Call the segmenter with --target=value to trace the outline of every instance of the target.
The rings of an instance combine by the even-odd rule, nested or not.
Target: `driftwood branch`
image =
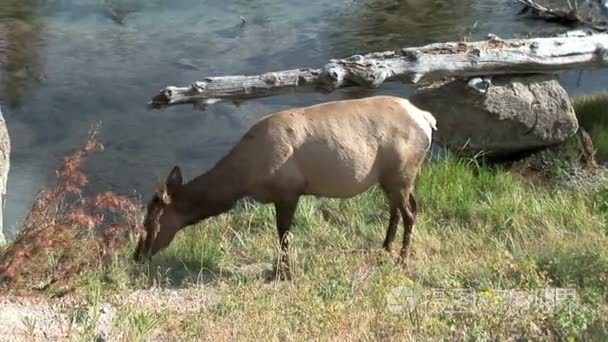
[[[573,0],[574,6],[569,0],[565,1],[568,7],[567,9],[555,8],[551,8],[532,0],[516,0],[525,6],[523,10],[519,13],[523,14],[531,10],[532,14],[539,18],[559,21],[565,24],[581,24],[602,32],[607,31],[608,29],[608,23],[604,20],[588,15],[583,15],[579,10],[577,0]]]
[[[489,40],[473,42],[452,42],[431,44],[426,46],[405,48],[400,50],[358,55],[343,59],[332,59],[324,67],[316,69],[308,68],[271,72],[253,76],[237,76],[207,77],[188,86],[182,87],[169,86],[163,89],[151,100],[150,105],[157,107],[176,104],[189,103],[204,107],[209,104],[223,100],[240,101],[246,99],[273,95],[288,91],[311,91],[330,92],[339,88],[355,86],[374,88],[386,81],[399,81],[416,84],[456,78],[464,79],[477,76],[514,74],[555,73],[565,70],[602,68],[608,66],[608,34],[599,34],[593,35],[579,31],[578,33],[545,38],[503,40],[489,34]]]

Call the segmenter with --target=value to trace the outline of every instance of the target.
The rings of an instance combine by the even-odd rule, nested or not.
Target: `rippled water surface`
[[[0,101],[12,140],[12,161],[4,226],[17,227],[38,188],[52,181],[55,168],[63,155],[83,142],[92,124],[101,121],[100,138],[107,148],[87,163],[92,188],[107,188],[124,193],[134,191],[147,198],[155,181],[164,177],[172,165],[181,164],[187,179],[206,170],[224,154],[253,121],[266,113],[291,106],[305,105],[333,99],[382,93],[407,96],[412,88],[399,84],[387,84],[375,91],[341,90],[330,95],[310,94],[293,94],[245,102],[239,108],[229,104],[214,105],[204,112],[193,111],[191,106],[179,106],[158,111],[146,109],[146,101],[165,85],[185,85],[204,76],[232,74],[254,74],[286,68],[323,65],[329,58],[461,38],[482,39],[490,32],[506,38],[533,33],[550,33],[563,28],[516,15],[521,8],[514,0],[403,0],[311,0],[307,1],[245,0],[208,1],[204,0],[0,0]],[[576,72],[562,75],[563,83],[571,94],[604,89],[608,73],[595,71],[584,74],[579,86]],[[246,17],[246,24],[241,28],[240,16]]]

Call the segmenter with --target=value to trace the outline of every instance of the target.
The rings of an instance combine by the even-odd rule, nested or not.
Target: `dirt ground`
[[[83,323],[75,319],[78,308],[83,303],[71,298],[53,299],[30,297],[19,297],[0,295],[0,341],[52,341],[77,340]],[[139,310],[153,312],[168,312],[183,313],[197,311],[213,303],[212,289],[200,287],[192,287],[180,289],[161,289],[155,288],[134,291],[128,294],[118,295],[103,301],[98,304],[99,316],[97,326],[97,341],[115,341],[121,336],[120,332],[114,330],[119,307],[131,305]],[[173,340],[160,331],[155,331],[152,335],[152,340]]]

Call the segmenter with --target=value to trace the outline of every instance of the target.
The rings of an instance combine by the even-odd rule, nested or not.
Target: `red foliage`
[[[0,255],[0,276],[6,280],[6,284],[14,288],[30,288],[41,283],[48,285],[70,283],[84,267],[102,269],[106,255],[114,253],[124,247],[125,243],[135,235],[141,215],[140,206],[131,198],[108,191],[89,197],[82,197],[82,191],[87,182],[87,177],[81,170],[83,162],[91,153],[102,150],[103,146],[97,142],[94,131],[89,137],[84,147],[65,157],[61,166],[57,172],[57,183],[53,188],[40,191],[36,197],[34,203],[18,236]],[[52,264],[48,261],[53,257],[58,257],[58,261]]]

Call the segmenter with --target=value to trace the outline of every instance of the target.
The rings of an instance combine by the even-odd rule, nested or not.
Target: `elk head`
[[[183,182],[181,172],[177,165],[171,171],[166,179],[165,183],[160,186],[151,200],[148,204],[146,213],[143,224],[144,224],[145,236],[140,237],[137,247],[133,256],[136,261],[142,261],[153,256],[160,250],[166,247],[173,239],[176,233],[184,226],[183,221],[183,215],[180,214],[178,197],[183,187]]]

